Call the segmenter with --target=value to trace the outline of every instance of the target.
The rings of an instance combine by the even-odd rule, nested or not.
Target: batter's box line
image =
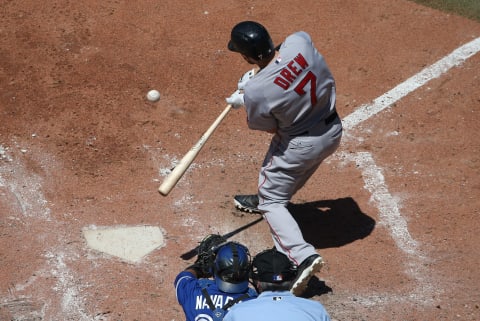
[[[419,244],[413,239],[408,230],[408,225],[406,221],[401,215],[398,203],[390,193],[384,177],[382,169],[376,164],[371,153],[367,152],[350,153],[342,152],[334,156],[339,159],[354,162],[361,171],[361,174],[365,184],[364,187],[371,195],[370,200],[378,210],[381,223],[389,228],[393,239],[398,247],[407,254],[418,258],[417,248]]]
[[[371,200],[379,210],[380,219],[386,223],[397,246],[407,254],[410,259],[406,267],[407,273],[416,279],[418,285],[416,291],[411,296],[419,295],[425,298],[427,293],[433,290],[428,272],[423,269],[421,264],[414,264],[427,259],[419,255],[417,250],[418,244],[409,234],[407,223],[401,214],[397,203],[388,190],[381,168],[377,166],[371,153],[365,152],[351,153],[341,152],[333,156],[333,158],[355,162],[360,169],[366,188],[371,194]],[[341,121],[346,132],[346,139],[353,138],[347,133],[359,124],[388,108],[401,99],[417,89],[423,86],[431,80],[438,77],[447,72],[452,68],[460,65],[465,61],[480,51],[480,36],[454,50],[448,55],[414,75],[370,103],[361,106]]]
[[[437,78],[448,71],[452,68],[460,65],[465,61],[476,54],[480,51],[480,37],[471,41],[456,49],[448,55],[406,80],[381,96],[375,99],[372,103],[363,105],[347,116],[342,121],[343,125],[346,130],[350,130],[359,124],[391,106],[402,98],[429,82],[431,80]]]
[[[340,152],[332,157],[341,161],[354,162],[361,172],[362,177],[365,183],[364,188],[371,193],[370,200],[379,211],[380,224],[387,227],[393,240],[398,248],[406,254],[408,258],[405,265],[405,273],[411,277],[416,281],[416,289],[407,296],[411,298],[416,298],[421,297],[428,301],[429,295],[436,292],[434,285],[431,275],[426,269],[423,263],[428,259],[418,252],[419,243],[410,236],[407,222],[401,214],[399,204],[391,194],[385,181],[382,169],[376,163],[371,153],[367,152],[360,152],[354,153]]]

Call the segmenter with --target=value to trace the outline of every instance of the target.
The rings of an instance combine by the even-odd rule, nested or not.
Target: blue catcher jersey
[[[183,271],[175,279],[174,284],[176,291],[176,296],[177,300],[182,307],[187,321],[218,321],[222,320],[225,312],[222,308],[231,301],[233,301],[243,296],[245,293],[226,293],[219,290],[214,280],[206,279],[197,279],[191,272]],[[202,293],[202,289],[207,291],[215,308],[213,311],[209,306],[207,299]],[[243,299],[242,301],[248,300],[257,296],[256,292],[252,288],[247,289],[248,297]]]

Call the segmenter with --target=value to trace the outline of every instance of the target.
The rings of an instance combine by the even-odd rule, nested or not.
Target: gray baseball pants
[[[259,174],[258,194],[259,198],[259,208],[263,213],[265,219],[268,223],[276,249],[285,254],[297,265],[312,254],[316,254],[315,248],[304,240],[303,236],[298,224],[287,209],[288,204],[295,193],[304,186],[307,181],[327,157],[334,153],[340,143],[342,135],[342,127],[341,120],[337,117],[333,122],[327,125],[323,120],[304,135],[293,137],[282,137],[277,134],[273,137]]]

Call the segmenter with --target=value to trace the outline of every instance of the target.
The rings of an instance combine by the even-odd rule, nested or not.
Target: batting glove
[[[252,70],[247,71],[240,79],[238,82],[238,88],[239,90],[243,90],[244,89],[247,82],[253,77],[255,73],[255,69],[250,69]]]
[[[232,105],[232,108],[237,109],[243,106],[244,104],[244,94],[239,90],[238,90],[234,92],[230,97],[226,98],[226,102],[231,105]]]

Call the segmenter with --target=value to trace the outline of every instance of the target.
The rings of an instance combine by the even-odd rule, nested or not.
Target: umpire
[[[262,252],[256,255],[252,262],[252,266],[251,279],[259,294],[257,299],[241,303],[232,307],[224,319],[226,321],[272,321],[285,320],[308,321],[330,321],[330,318],[323,305],[316,301],[295,296],[289,291],[291,283],[295,278],[296,270],[287,256],[275,249],[271,249]]]

